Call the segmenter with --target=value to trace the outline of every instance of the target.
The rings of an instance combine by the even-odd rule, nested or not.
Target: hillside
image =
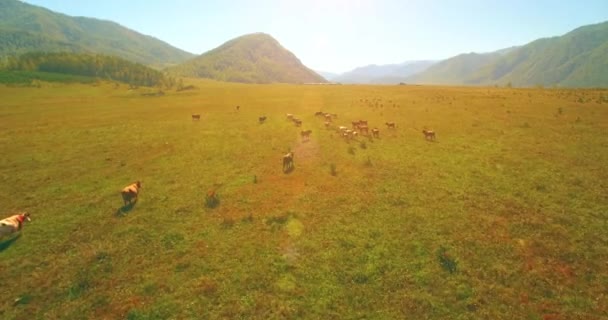
[[[375,84],[390,84],[400,82],[409,76],[424,71],[437,62],[428,60],[426,61],[408,61],[398,64],[374,65],[370,65],[353,69],[353,70],[339,75],[333,78],[333,81],[344,83]]]
[[[292,53],[280,45],[278,41],[267,34],[261,33],[255,33],[233,39],[216,48],[182,64],[168,69],[170,73],[182,76],[208,78],[223,81],[249,83],[310,83],[327,82],[324,78],[302,64],[300,60]]]
[[[493,63],[499,59],[501,55],[498,53],[495,52],[491,53],[482,53],[484,54],[472,53],[462,54],[442,61],[430,67],[424,71],[406,78],[405,82],[428,84],[462,84],[466,78],[481,68]]]
[[[8,59],[5,70],[0,69],[6,78],[6,71],[12,71],[8,73],[19,78],[24,71],[28,75],[39,72],[60,75],[68,75],[111,80],[118,81],[135,85],[151,86],[162,85],[167,85],[172,82],[159,71],[141,64],[135,63],[115,56],[95,55],[79,53],[53,52],[46,53],[40,52],[31,52],[16,57],[12,57]],[[72,77],[67,77],[67,82],[71,82]]]
[[[192,57],[193,55],[170,45],[156,38],[138,33],[113,22],[83,17],[73,17],[28,4],[15,0],[0,0],[0,58],[35,51],[54,51],[83,52],[113,55],[139,63],[160,67],[180,63]]]
[[[509,83],[515,86],[555,85],[571,87],[608,87],[608,22],[578,28],[562,36],[536,40],[526,45],[503,52],[497,52],[489,54],[475,54],[461,55],[444,61],[419,74],[408,78],[409,82],[428,84],[504,85]]]

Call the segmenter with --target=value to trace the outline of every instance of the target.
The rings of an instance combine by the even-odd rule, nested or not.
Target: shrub
[[[331,163],[330,166],[330,173],[332,176],[336,176],[337,174],[336,165],[333,163]]]
[[[206,194],[205,199],[205,204],[207,208],[213,208],[217,207],[220,203],[220,202],[218,194],[214,191],[210,191]]]
[[[440,248],[437,253],[438,259],[440,264],[443,269],[451,273],[453,273],[457,271],[457,261],[448,254],[446,249],[444,247],[440,247]]]

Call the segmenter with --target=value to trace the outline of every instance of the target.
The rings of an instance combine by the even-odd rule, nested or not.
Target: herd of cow
[[[336,131],[344,138],[348,140],[353,139],[359,135],[366,136],[370,136],[376,138],[380,138],[380,131],[376,126],[370,130],[366,120],[352,121],[352,129],[345,126],[340,126],[336,127]],[[0,221],[0,239],[6,236],[19,232],[22,228],[25,221],[31,221],[30,213],[20,213],[4,219]],[[136,181],[121,190],[121,194],[125,207],[133,204],[137,202],[139,192],[142,186],[140,181]],[[324,124],[327,129],[332,129],[334,120],[338,118],[338,114],[326,113],[319,111],[314,116],[322,117],[325,121]],[[294,169],[294,153],[291,151],[283,156],[283,172],[288,172]],[[435,132],[427,129],[421,131],[427,140],[435,141]],[[298,119],[292,114],[286,114],[286,118],[294,123],[298,127],[302,127],[302,120]],[[302,130],[300,133],[302,140],[308,140],[312,134],[312,130]],[[396,124],[393,122],[386,122],[387,129],[396,129]],[[258,119],[260,124],[264,123],[268,117],[261,115]],[[200,120],[201,114],[192,114],[192,120]],[[235,108],[239,110],[240,106]]]
[[[315,113],[315,116],[324,118],[324,121],[325,128],[330,129],[335,128],[339,135],[348,141],[360,135],[375,138],[380,138],[380,130],[376,127],[369,129],[368,122],[367,120],[362,120],[352,121],[352,129],[345,126],[340,126],[334,127],[333,124],[334,120],[338,118],[337,114],[319,111]],[[287,172],[293,169],[294,153],[291,151],[283,156],[283,171]],[[286,119],[293,122],[298,127],[302,127],[302,121],[290,113],[286,113]],[[424,129],[422,132],[426,140],[435,141],[435,132],[433,131]],[[299,131],[303,141],[309,140],[312,133],[312,129]],[[388,129],[396,129],[396,124],[393,122],[386,122],[385,124]],[[259,116],[259,123],[261,124],[265,122],[267,118],[266,116]]]

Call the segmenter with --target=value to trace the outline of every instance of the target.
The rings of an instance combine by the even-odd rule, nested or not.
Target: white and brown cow
[[[294,154],[293,152],[289,152],[283,156],[283,171],[286,172],[292,169],[293,169],[294,164],[293,162],[294,158]]]
[[[137,202],[139,193],[141,188],[142,188],[140,180],[133,183],[133,184],[129,185],[122,189],[121,193],[125,206],[129,205],[133,203]]]
[[[9,217],[2,220],[0,220],[0,239],[20,231],[25,221],[31,221],[29,213],[21,213]]]
[[[424,135],[426,140],[430,140],[434,141],[436,136],[434,131],[430,130],[423,129],[422,132]]]
[[[374,128],[373,127],[372,132],[373,137],[378,138],[379,138],[379,136],[380,132],[378,128]]]

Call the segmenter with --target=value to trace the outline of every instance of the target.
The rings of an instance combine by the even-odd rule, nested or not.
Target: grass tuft
[[[442,268],[450,273],[455,273],[457,270],[457,261],[452,257],[450,255],[447,251],[447,249],[443,247],[440,247],[440,248],[437,252],[438,259],[440,264]]]
[[[212,209],[217,207],[220,203],[219,195],[214,191],[210,191],[206,194],[205,199],[205,206],[208,208]]]

